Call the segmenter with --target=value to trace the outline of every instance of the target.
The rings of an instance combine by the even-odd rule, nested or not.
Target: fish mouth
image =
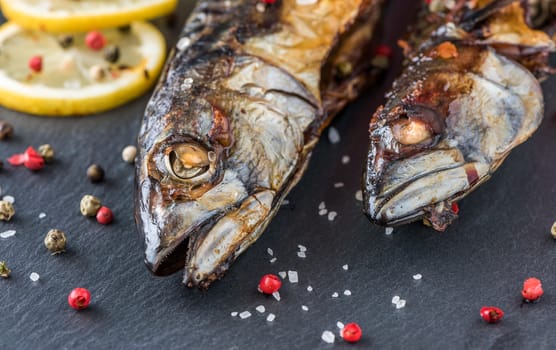
[[[376,170],[367,172],[364,202],[366,214],[372,222],[381,225],[400,225],[424,218],[430,210],[441,203],[454,202],[461,198],[485,180],[489,173],[489,164],[473,161],[465,161],[463,154],[457,148],[448,148],[422,152],[409,157],[389,162],[377,158],[369,159],[368,167]]]

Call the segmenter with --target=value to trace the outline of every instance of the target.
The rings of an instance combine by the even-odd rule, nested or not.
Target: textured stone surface
[[[341,143],[332,146],[325,136],[318,146],[307,173],[261,239],[235,263],[225,278],[206,292],[185,289],[180,283],[180,274],[165,278],[152,277],[142,263],[142,244],[135,231],[132,213],[133,167],[120,160],[123,147],[134,142],[148,96],[112,112],[89,118],[41,119],[0,109],[0,118],[12,122],[17,130],[14,140],[0,143],[0,158],[4,160],[13,153],[23,151],[27,145],[53,144],[57,155],[56,161],[37,174],[7,165],[0,173],[0,187],[15,198],[17,214],[10,223],[0,223],[0,230],[17,229],[17,235],[0,241],[0,258],[8,261],[13,277],[0,281],[0,349],[153,349],[261,349],[265,343],[272,349],[299,349],[332,348],[320,339],[323,330],[336,328],[336,322],[359,322],[365,334],[360,344],[347,346],[337,335],[334,348],[383,348],[459,349],[470,348],[529,349],[553,348],[556,341],[553,318],[556,311],[556,242],[550,237],[550,227],[556,218],[556,161],[555,78],[544,84],[549,104],[544,124],[529,142],[515,150],[492,179],[461,203],[461,218],[443,235],[417,224],[396,228],[391,236],[385,236],[384,229],[371,225],[361,213],[361,203],[355,200],[367,145],[367,122],[397,70],[393,69],[387,81],[348,108],[333,124],[340,131]],[[105,227],[79,214],[79,200],[85,193],[97,196],[115,212],[114,224]],[[299,284],[283,283],[280,301],[259,294],[255,288],[262,274],[298,270]],[[521,306],[520,291],[523,279],[532,276],[542,279],[546,294],[538,304]],[[64,255],[51,256],[41,241],[51,227],[67,232],[68,248]],[[75,287],[86,287],[93,293],[91,308],[78,313],[67,306],[67,294]],[[497,305],[507,313],[500,325],[486,325],[478,315],[482,305]],[[95,161],[106,169],[106,182],[93,185],[86,180],[86,168]],[[339,214],[332,223],[317,213],[320,201]],[[395,294],[408,301],[406,307],[397,311],[391,301]],[[307,247],[307,259],[297,258],[298,243]],[[253,316],[244,320],[229,314],[248,310]],[[277,261],[269,264],[268,246],[272,248]],[[402,19],[388,23],[400,33]],[[34,271],[42,276],[35,284],[28,277]],[[393,44],[397,34],[392,33],[383,39]],[[265,315],[254,311],[257,305],[265,305]],[[265,321],[270,312],[277,316],[273,323]],[[352,160],[345,166],[340,159],[347,154]],[[411,277],[419,272],[424,278],[418,282]],[[340,293],[348,288],[353,293],[349,298]],[[344,188],[333,188],[335,182],[344,182]],[[335,292],[340,292],[338,299],[329,297]],[[37,218],[42,211],[48,215],[42,219]]]

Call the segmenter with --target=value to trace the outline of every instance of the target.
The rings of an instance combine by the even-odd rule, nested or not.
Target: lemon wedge
[[[94,30],[122,26],[134,21],[150,19],[171,13],[177,7],[177,0],[0,0],[0,4],[5,17],[28,29],[40,30],[50,32],[73,32]]]
[[[143,94],[154,84],[162,68],[166,53],[165,40],[161,33],[151,24],[144,22],[134,22],[126,28],[114,29],[107,29],[97,32],[68,35],[54,35],[39,31],[26,30],[14,23],[8,22],[0,27],[0,105],[19,111],[37,115],[60,116],[82,115],[101,112],[125,103]]]

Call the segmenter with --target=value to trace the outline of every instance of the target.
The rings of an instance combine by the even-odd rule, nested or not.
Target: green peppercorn
[[[87,172],[87,176],[90,180],[93,183],[97,183],[103,181],[105,174],[104,170],[101,166],[96,164],[93,164],[88,167]]]
[[[48,231],[48,232],[44,240],[44,243],[47,249],[52,252],[53,255],[61,253],[65,251],[66,241],[66,237],[63,231],[56,229],[52,229]]]
[[[336,65],[336,74],[337,78],[344,79],[350,76],[353,72],[353,65],[349,62],[345,61],[347,62],[342,62]]]
[[[74,41],[74,40],[73,36],[69,35],[62,35],[58,37],[58,42],[62,48],[66,49],[72,46]]]
[[[104,56],[105,60],[111,63],[115,63],[119,60],[120,56],[120,50],[118,46],[113,45],[108,47],[104,50]]]
[[[11,271],[8,267],[6,262],[4,261],[0,261],[0,277],[7,278],[8,278],[11,272]]]
[[[87,216],[94,217],[97,213],[100,208],[101,208],[101,204],[100,199],[91,195],[85,195],[82,199],[80,205],[80,210],[82,214],[82,215]]]
[[[0,140],[4,140],[9,139],[13,137],[14,130],[12,125],[6,121],[0,120]]]
[[[38,151],[45,161],[45,162],[50,163],[54,158],[55,153],[54,150],[50,144],[46,144],[39,146]]]
[[[10,221],[13,216],[14,216],[15,212],[15,210],[11,202],[5,201],[0,201],[0,220],[6,221]]]

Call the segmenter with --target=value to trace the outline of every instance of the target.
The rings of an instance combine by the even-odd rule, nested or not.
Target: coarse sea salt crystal
[[[386,227],[385,230],[385,235],[389,236],[392,235],[394,229],[391,227]]]
[[[273,250],[271,248],[267,248],[267,253],[271,256],[275,255],[274,254]]]
[[[313,291],[313,287],[309,285],[307,288],[308,293],[309,292],[312,292]]]
[[[251,313],[248,311],[244,311],[239,314],[239,316],[241,319],[245,319],[251,317]]]
[[[288,271],[288,278],[291,284],[292,283],[298,283],[299,279],[298,280],[298,275],[297,271]]]
[[[9,238],[15,235],[16,233],[16,231],[14,230],[8,230],[1,233],[0,234],[0,238],[7,239],[5,238]]]
[[[335,144],[339,143],[341,139],[340,135],[338,131],[335,127],[329,127],[328,134],[328,138],[330,142],[330,143]]]
[[[15,198],[13,196],[7,195],[3,197],[2,200],[10,203],[13,204],[15,203]]]
[[[330,221],[334,221],[338,214],[336,213],[338,212],[332,211],[328,213],[328,220]]]
[[[274,321],[276,317],[275,314],[271,313],[269,313],[266,319],[268,322],[272,322]]]
[[[344,183],[343,182],[339,182],[334,184],[334,188],[340,188],[344,187]]]
[[[345,290],[343,294],[346,296],[351,296],[352,294],[350,290]]]
[[[324,342],[331,344],[334,343],[335,339],[335,334],[330,331],[327,330],[322,333],[321,338]]]
[[[256,307],[256,311],[258,311],[260,313],[264,313],[266,311],[265,306],[261,305],[260,305]]]
[[[326,208],[326,205],[324,201],[323,201],[319,203],[318,209],[321,210]]]
[[[343,270],[347,271],[349,268],[349,266],[350,265],[346,264],[342,266]]]
[[[288,274],[284,271],[280,271],[279,273],[278,271],[278,275],[283,279],[285,279],[287,275]]]
[[[315,4],[319,1],[317,0],[296,0],[296,3],[299,5],[310,5]]]
[[[338,321],[336,324],[339,329],[342,330],[344,328],[344,324],[342,322]]]
[[[40,275],[38,273],[34,272],[32,273],[31,273],[29,277],[31,281],[36,282],[40,279]]]
[[[302,305],[301,308],[303,311],[308,311],[309,309],[306,305]]]
[[[42,219],[46,217],[47,216],[46,213],[40,213],[38,217],[40,219]]]
[[[357,201],[363,201],[363,197],[362,192],[363,191],[359,190],[355,193],[355,197]]]
[[[190,90],[192,88],[194,81],[194,79],[190,77],[186,78],[185,78],[181,86],[181,89],[184,90]]]
[[[344,155],[341,160],[342,164],[348,164],[350,161],[350,157],[348,155]]]
[[[232,317],[236,317],[238,314],[238,312],[231,312],[231,314],[230,314]]]
[[[271,259],[270,258],[270,263],[275,263],[277,260],[277,258],[275,257]]]
[[[298,245],[298,248],[300,252],[306,252],[307,250],[307,248],[306,247],[302,245]]]
[[[332,298],[338,298],[339,294],[336,292],[335,291],[332,295],[331,294]]]
[[[415,274],[414,276],[413,274],[413,279],[416,280],[420,280],[422,279],[422,275],[420,274]]]
[[[297,256],[300,258],[306,258],[306,253],[302,251],[298,251],[300,252],[297,252]]]
[[[322,209],[319,211],[319,215],[322,216],[326,215],[328,212],[328,210],[326,209]]]
[[[290,201],[286,199],[284,199],[281,204],[282,206],[286,206],[290,204]]]
[[[396,295],[396,297],[395,295],[392,299],[392,304],[397,304],[399,302],[400,298],[400,297]]]
[[[405,307],[406,305],[406,300],[402,299],[400,299],[396,304],[396,309],[401,309]]]
[[[176,46],[178,50],[182,51],[188,48],[191,44],[191,39],[187,37],[183,37],[177,42]]]
[[[277,301],[280,301],[281,299],[280,293],[277,291],[275,292],[273,292],[272,295]]]

